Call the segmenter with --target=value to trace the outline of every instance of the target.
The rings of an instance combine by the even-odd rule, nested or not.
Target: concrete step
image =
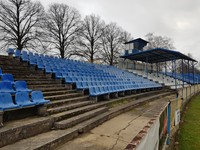
[[[27,82],[29,86],[31,86],[34,85],[32,86],[36,85],[40,85],[45,84],[43,85],[49,84],[53,84],[57,85],[58,84],[62,84],[61,81],[57,80],[52,80],[54,79],[51,80],[47,81],[49,80],[45,81],[35,81],[37,80],[33,81],[29,81]]]
[[[36,88],[38,87],[34,87],[31,89],[37,89],[42,91],[45,92],[59,91],[64,90],[70,90],[66,87],[42,87]]]
[[[71,93],[75,93],[78,91],[74,90],[70,90],[64,89],[66,90],[60,90],[56,91],[52,90],[52,91],[43,92],[43,95],[46,96],[50,96],[64,94]]]
[[[74,109],[72,110],[66,111],[59,113],[51,115],[54,119],[55,122],[63,120],[77,115],[93,110],[98,108],[102,106],[101,104],[91,104],[93,105],[86,106],[79,108]]]
[[[56,129],[64,129],[69,128],[79,123],[92,118],[93,117],[94,117],[106,112],[107,110],[108,112],[108,108],[106,107],[100,107],[100,108],[87,112],[71,118],[57,122],[54,123],[55,130]]]
[[[161,94],[155,95],[150,98],[151,97],[140,98],[142,99],[135,100],[127,104],[121,105],[117,107],[113,108],[108,111],[90,119],[82,122],[70,128],[69,128],[62,130],[54,130],[49,132],[43,133],[33,137],[22,140],[11,145],[6,146],[1,149],[4,150],[12,150],[31,149],[43,150],[50,149],[54,149],[66,142],[78,136],[78,135],[86,132],[106,121],[122,113],[130,110],[137,106],[145,103],[152,100],[158,99],[165,95],[169,95],[171,93],[167,92]]]
[[[27,86],[31,89],[40,89],[47,88],[51,87],[51,88],[55,87],[58,88],[63,87],[66,85],[58,84],[44,84],[42,85],[29,85]]]
[[[0,67],[7,69],[8,68],[16,68],[14,67],[18,68],[21,68],[29,66],[28,65],[28,63],[24,63],[13,61],[15,62],[11,61],[7,60],[9,61],[6,61],[2,62],[4,63],[0,62]]]
[[[27,66],[19,65],[11,66],[13,65],[8,65],[0,64],[0,67],[3,67],[1,68],[6,70],[7,68],[9,70],[14,69],[19,70],[17,69],[21,70],[24,70],[28,67]]]
[[[34,77],[34,74],[28,75],[22,75],[18,76],[14,74],[13,75],[15,80],[19,79],[26,80],[32,80],[41,79],[39,80],[44,79],[42,80],[46,79],[50,79],[50,77],[43,75],[38,75],[40,76],[36,75]]]
[[[26,79],[26,82],[28,83],[31,82],[29,83],[34,82],[40,82],[41,81],[42,82],[47,81],[51,81],[54,79],[48,78],[46,75],[45,78],[41,79],[43,78],[39,79],[37,79],[31,78],[33,79],[30,78]],[[22,78],[15,78],[15,80],[25,80]],[[59,79],[58,81],[56,80],[53,81],[59,82]]]
[[[14,68],[14,67],[23,66],[25,67],[26,66],[27,67],[28,66],[28,63],[23,63],[18,61],[11,61],[11,60],[6,60],[6,61],[4,61],[3,63],[0,63],[0,66],[9,66]],[[3,68],[4,68],[4,67]],[[6,67],[5,67],[6,68]]]
[[[69,104],[77,102],[85,101],[89,100],[89,96],[80,96],[82,97],[77,97],[68,99],[64,99],[60,100],[52,101],[51,102],[47,104],[48,108],[56,107],[59,106],[67,104]]]
[[[66,105],[62,106],[54,107],[55,108],[50,108],[47,110],[49,114],[53,114],[58,113],[65,111],[67,111],[73,109],[78,108],[92,104],[94,104],[94,102],[90,101],[82,101],[84,102],[79,102]]]
[[[18,72],[18,73],[10,71],[11,72],[6,72],[12,74],[16,77],[22,77],[27,76],[32,77],[36,76],[39,77],[37,76],[42,77],[45,75],[43,73],[33,72],[35,71],[31,72],[23,72],[22,70],[22,73],[20,69]]]
[[[5,67],[2,71],[6,73],[10,73],[18,75],[29,74],[43,74],[41,75],[45,74],[41,71],[33,70],[28,69],[30,68],[25,67],[23,68],[15,68],[5,69]]]
[[[65,94],[55,95],[49,96],[45,96],[45,99],[52,100],[50,101],[59,100],[66,99],[70,98],[79,97],[83,95],[82,93],[67,93]]]
[[[65,142],[70,140],[78,136],[78,129],[77,127],[73,127],[65,130],[53,130],[49,132],[41,134],[38,135],[27,139],[25,139],[11,145],[6,146],[0,149],[5,150],[52,150],[54,149]]]
[[[0,129],[0,148],[6,145],[11,144],[20,140],[34,136],[48,131],[52,129],[53,125],[53,119],[49,117],[45,117],[31,116],[33,117],[23,119],[10,121],[8,122],[4,122],[4,126],[1,128]]]

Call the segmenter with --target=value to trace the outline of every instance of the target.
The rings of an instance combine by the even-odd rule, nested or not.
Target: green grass
[[[189,104],[185,114],[183,116],[183,123],[180,127],[180,133],[178,137],[179,143],[179,150],[200,150],[200,95],[196,97],[189,103]]]

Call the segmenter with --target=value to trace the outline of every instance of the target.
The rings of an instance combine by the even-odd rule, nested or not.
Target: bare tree
[[[79,31],[79,35],[78,46],[77,44],[74,52],[73,55],[75,55],[83,57],[87,60],[92,63],[96,60],[98,59],[98,53],[100,50],[101,45],[100,43],[100,39],[103,33],[103,30],[105,25],[104,21],[102,21],[100,17],[93,14],[92,15],[86,16],[83,21],[82,24],[82,28],[80,32]]]
[[[151,49],[158,48],[171,49],[175,49],[175,46],[173,44],[173,40],[170,38],[166,36],[156,35],[153,34],[155,33],[148,33],[146,36],[148,43],[149,41],[148,45],[143,49]],[[166,64],[171,71],[173,71],[173,66],[172,68],[173,63],[170,61],[169,60]],[[159,69],[161,69],[165,67],[165,63],[161,63],[163,62],[157,64]],[[154,67],[156,67],[155,65]]]
[[[175,49],[174,45],[173,44],[173,40],[170,38],[166,36],[155,35],[152,33],[148,33],[146,36],[147,40],[149,43],[146,48],[147,49],[160,48],[171,49]]]
[[[103,49],[102,54],[102,60],[107,63],[107,64],[112,65],[116,64],[118,61],[119,56],[122,51],[124,48],[124,43],[129,40],[130,40],[130,34],[122,29],[123,28],[118,27],[116,23],[109,23],[105,28],[103,36],[101,38],[102,45]]]
[[[35,48],[35,43],[38,43],[39,39],[38,32],[38,28],[40,25],[40,23],[43,18],[44,10],[42,5],[38,2],[32,2],[29,0],[1,0],[0,3],[0,39],[3,43],[1,47],[1,49],[11,46],[15,47],[17,49],[21,50],[24,48]]]
[[[45,42],[49,43],[52,50],[57,52],[57,50],[62,59],[63,58],[69,57],[70,53],[70,51],[72,48],[76,39],[78,33],[80,29],[80,22],[81,16],[78,11],[74,8],[67,6],[69,5],[61,4],[51,4],[49,8],[47,13],[46,18],[44,25],[44,29],[45,31],[46,37],[44,41]]]

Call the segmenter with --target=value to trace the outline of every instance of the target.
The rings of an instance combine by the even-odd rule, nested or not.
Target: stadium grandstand
[[[65,142],[81,134],[86,132],[104,122],[122,113],[132,109],[137,105],[156,99],[174,94],[179,89],[200,83],[200,75],[194,73],[195,60],[179,52],[165,49],[158,48],[149,50],[142,50],[146,46],[148,42],[142,39],[136,39],[126,43],[126,48],[125,53],[121,58],[133,61],[145,62],[144,70],[135,70],[134,68],[126,70],[118,67],[91,63],[68,59],[63,59],[53,56],[35,53],[24,50],[15,50],[11,48],[8,49],[8,56],[0,56],[0,127],[0,147],[7,149],[13,149],[17,146],[22,149],[54,149]],[[177,60],[186,61],[190,64],[192,69],[188,68],[187,74],[182,68],[178,73],[176,64]],[[166,66],[166,62],[172,62],[172,72],[167,71]],[[158,63],[164,63],[164,71],[158,67]],[[156,69],[152,68],[147,68],[148,64],[155,64]],[[121,103],[115,107],[111,107],[111,104]],[[188,71],[193,69],[193,73]]]

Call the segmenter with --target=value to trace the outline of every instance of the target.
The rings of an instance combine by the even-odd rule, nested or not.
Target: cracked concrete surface
[[[62,150],[121,150],[125,148],[127,144],[131,142],[131,141],[138,133],[159,110],[160,106],[165,104],[167,103],[163,100],[158,103],[158,101],[154,101],[147,104],[143,106],[138,107],[128,112],[122,114],[104,123],[93,129],[88,133],[84,134],[73,140],[68,142],[57,149]]]

